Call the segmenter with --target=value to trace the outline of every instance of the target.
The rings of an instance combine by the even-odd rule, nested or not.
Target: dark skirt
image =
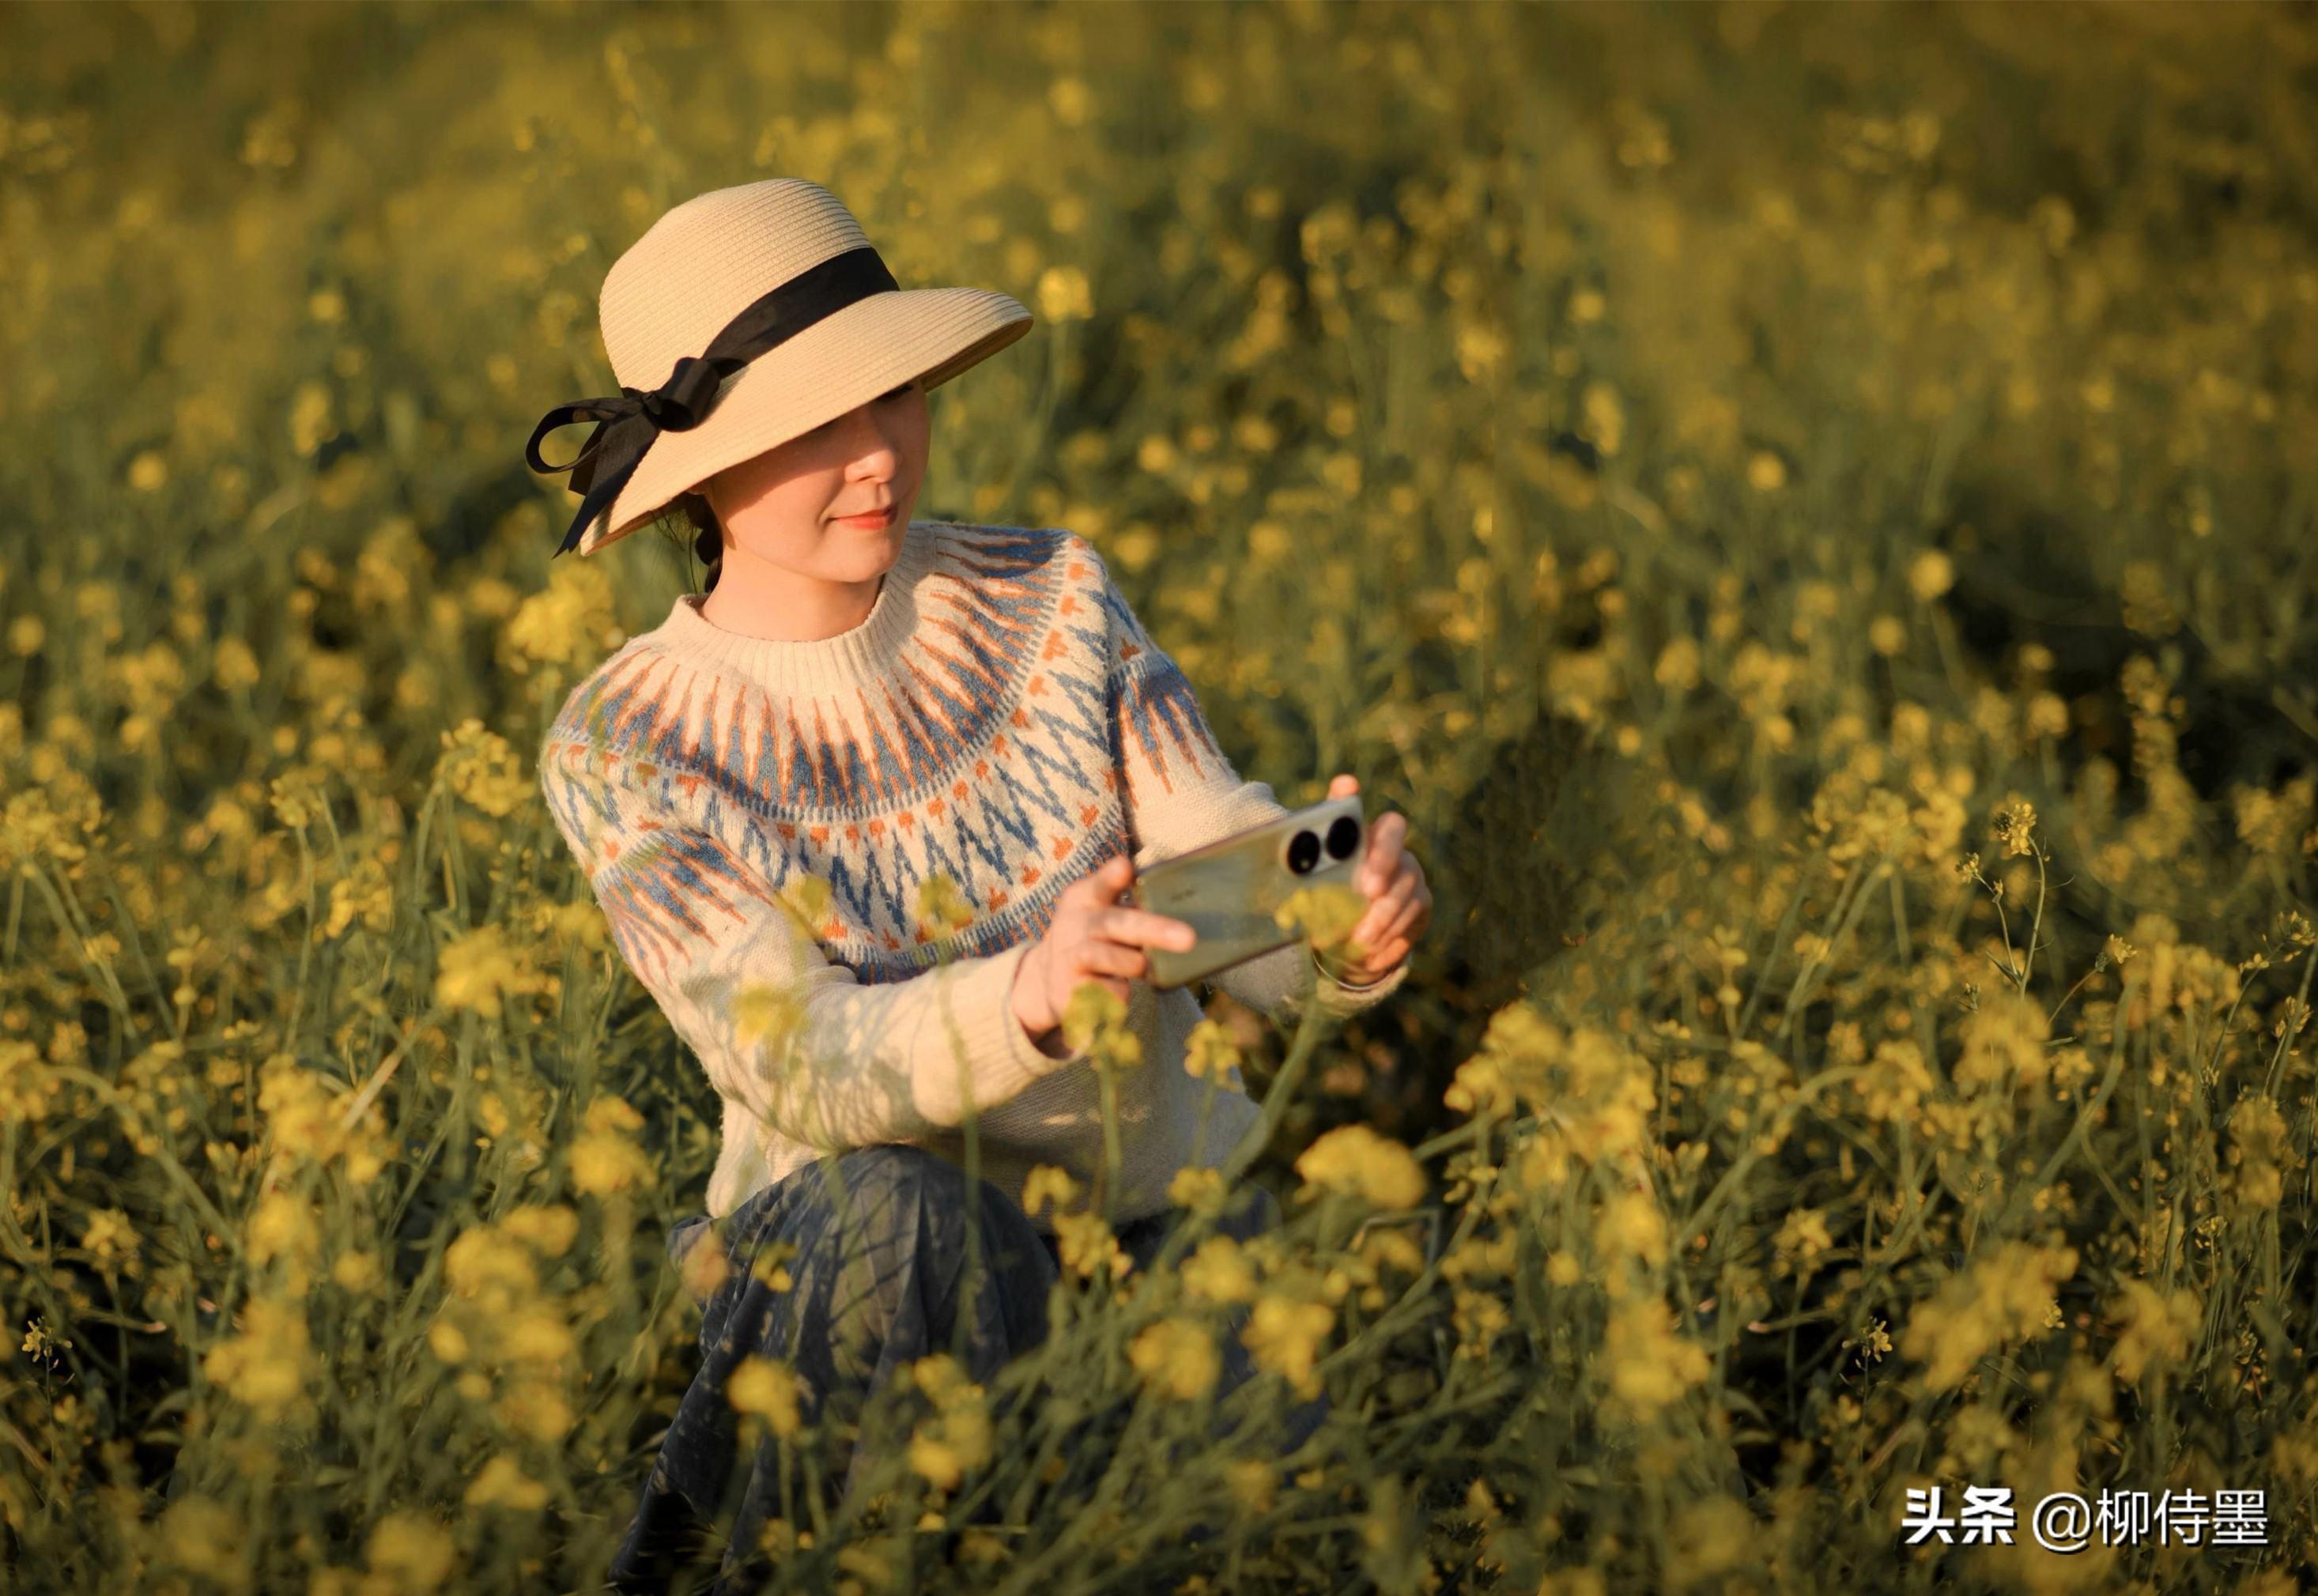
[[[741,1204],[721,1227],[729,1276],[703,1305],[700,1369],[678,1406],[607,1580],[624,1596],[666,1592],[678,1568],[701,1561],[707,1546],[726,1545],[714,1596],[752,1590],[770,1565],[759,1546],[767,1520],[793,1514],[811,1527],[803,1479],[792,1463],[785,1512],[782,1447],[768,1432],[748,1458],[740,1457],[740,1416],[730,1403],[725,1383],[737,1364],[750,1354],[779,1359],[797,1374],[800,1422],[828,1427],[831,1478],[821,1484],[824,1511],[858,1496],[858,1475],[908,1440],[905,1421],[890,1435],[861,1430],[883,1412],[870,1404],[910,1363],[938,1352],[957,1352],[966,1378],[987,1386],[1001,1368],[1046,1339],[1048,1294],[1060,1274],[1059,1251],[1005,1192],[984,1179],[975,1204],[982,1268],[966,1280],[966,1172],[946,1158],[915,1146],[881,1143],[803,1166]],[[1266,1189],[1244,1184],[1216,1229],[1244,1241],[1279,1223],[1279,1204]],[[1181,1212],[1172,1208],[1119,1226],[1118,1241],[1140,1272],[1148,1269]],[[1123,1410],[1074,1426],[1062,1492],[1083,1467],[1099,1473],[1105,1430],[1125,1416]],[[1248,1310],[1242,1305],[1227,1316],[1217,1399],[1254,1373],[1239,1334]],[[1296,1406],[1279,1448],[1283,1455],[1299,1447],[1326,1415],[1325,1396]],[[752,1277],[756,1258],[774,1242],[784,1242],[790,1286],[778,1291]],[[694,1241],[714,1242],[702,1215],[669,1233],[669,1256],[678,1261]],[[999,1507],[988,1502],[976,1517],[995,1520]]]

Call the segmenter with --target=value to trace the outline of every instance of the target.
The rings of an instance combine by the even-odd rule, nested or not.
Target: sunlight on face
[[[738,551],[798,573],[832,582],[858,582],[888,569],[899,551],[925,471],[929,432],[928,396],[915,379],[837,418],[722,472],[704,488]],[[890,503],[896,512],[882,530],[848,525],[840,517],[873,511]]]

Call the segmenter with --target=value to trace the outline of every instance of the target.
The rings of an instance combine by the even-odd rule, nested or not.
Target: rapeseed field
[[[937,396],[925,516],[1070,529],[1092,542],[1192,683],[1237,767],[1307,802],[1342,768],[1409,820],[1438,908],[1407,987],[1354,1022],[1275,1030],[1217,998],[1191,1064],[1214,1081],[1235,1061],[1280,1123],[1257,1169],[1289,1222],[1137,1278],[1063,1172],[1048,1186],[1070,1266],[1019,1412],[936,1357],[915,1368],[885,1491],[857,1522],[822,1515],[790,1372],[768,1360],[732,1384],[749,1435],[781,1441],[799,1485],[759,1547],[769,1589],[1347,1592],[2296,1592],[2318,1563],[2311,991],[2318,946],[2318,21],[2289,6],[130,5],[0,10],[0,784],[1,1583],[14,1591],[377,1596],[595,1590],[698,1355],[696,1308],[660,1249],[715,1157],[716,1099],[619,956],[540,799],[533,750],[571,685],[698,579],[685,549],[652,539],[550,562],[574,501],[521,457],[544,407],[608,389],[594,297],[613,258],[688,193],[779,175],[822,182],[857,212],[901,279],[1002,288],[1039,316],[1025,343]],[[1212,1323],[1237,1305],[1259,1369],[1211,1443]],[[2029,1510],[2064,1493],[2102,1508],[2074,1552],[2040,1545]],[[1285,1461],[1263,1440],[1316,1392],[1329,1421]]]

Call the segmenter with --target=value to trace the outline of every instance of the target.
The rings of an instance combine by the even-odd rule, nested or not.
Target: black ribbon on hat
[[[669,378],[655,390],[622,386],[619,396],[584,399],[557,406],[542,417],[526,446],[526,461],[535,473],[571,472],[568,487],[585,497],[556,553],[576,548],[586,527],[613,504],[661,432],[691,430],[708,418],[725,379],[757,357],[849,304],[876,293],[898,291],[899,284],[873,247],[862,246],[809,267],[744,307],[712,340],[702,355],[678,357]],[[588,419],[598,423],[578,456],[562,467],[547,463],[538,451],[544,437],[560,427]]]

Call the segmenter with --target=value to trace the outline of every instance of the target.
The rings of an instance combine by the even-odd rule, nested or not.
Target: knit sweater
[[[703,594],[678,596],[662,624],[629,641],[573,688],[541,746],[541,782],[555,823],[584,870],[623,960],[656,1000],[722,1098],[722,1145],[705,1195],[715,1218],[822,1153],[888,1143],[919,1145],[964,1165],[966,1094],[974,1101],[982,1175],[1019,1202],[1033,1165],[1058,1164],[1092,1190],[1105,1159],[1099,1072],[1083,1049],[1052,1057],[1035,1045],[1011,1008],[1018,964],[1050,922],[1058,893],[1122,850],[1141,868],[1287,812],[1265,782],[1241,780],[1217,746],[1188,681],[1137,621],[1094,549],[1074,533],[914,521],[866,620],[825,641],[773,641],[725,631],[702,614]],[[1260,1110],[1234,1069],[1195,1134],[1207,1083],[1185,1071],[1187,1037],[1203,1012],[1190,986],[1164,991],[1131,981],[1126,1021],[1141,1045],[1141,1063],[1113,1071],[1123,1168],[1103,1206],[1114,1224],[1161,1210],[1178,1170],[1220,1165]],[[1283,1024],[1309,995],[1340,1018],[1373,1005],[1399,987],[1406,963],[1369,988],[1348,988],[1320,971],[1300,940],[1216,974],[1213,984]],[[962,928],[921,923],[919,887],[934,874],[954,882],[972,914]],[[1052,1234],[1045,1204],[1031,1223]]]

